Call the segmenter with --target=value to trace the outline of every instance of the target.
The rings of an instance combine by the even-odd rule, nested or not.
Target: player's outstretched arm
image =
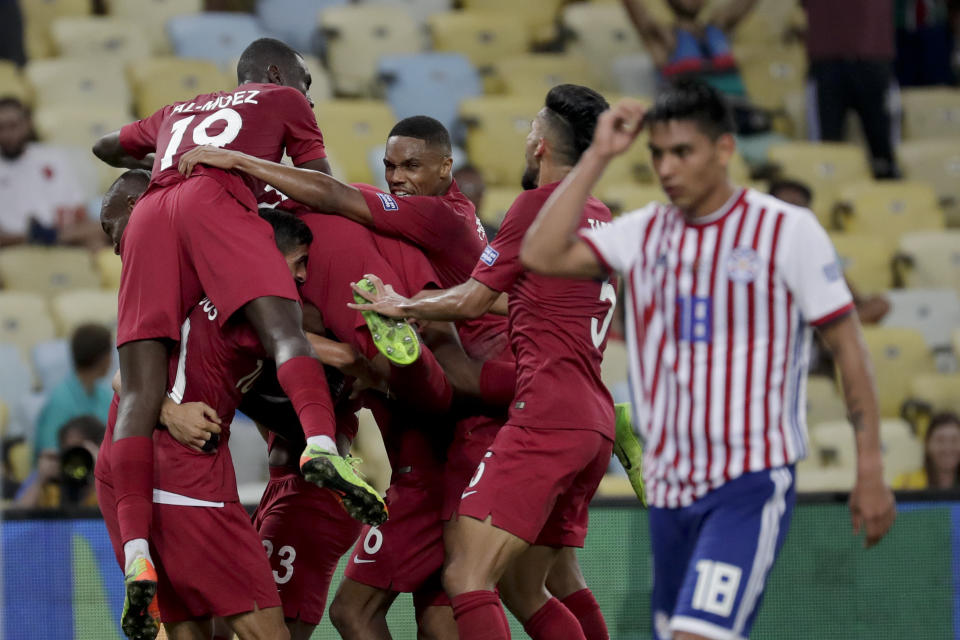
[[[427,294],[421,294],[415,299],[410,299],[400,295],[389,285],[385,285],[376,275],[366,274],[365,278],[374,284],[376,290],[372,293],[352,284],[354,291],[370,302],[366,304],[348,303],[350,308],[362,311],[373,311],[390,317],[453,321],[477,318],[490,310],[501,296],[501,292],[492,289],[472,278],[457,286],[449,289],[432,291]]]
[[[546,202],[527,232],[521,249],[520,260],[526,268],[543,274],[567,277],[594,278],[606,275],[603,266],[588,245],[576,233],[587,198],[609,162],[617,155],[627,150],[641,130],[644,111],[642,104],[634,100],[623,100],[599,117],[592,144],[585,152],[577,164]]]
[[[107,164],[114,167],[132,169],[142,169],[151,170],[154,162],[154,154],[149,154],[140,159],[129,154],[119,142],[120,130],[102,136],[94,145],[92,151],[98,158]]]
[[[852,522],[855,534],[865,529],[865,547],[873,546],[886,534],[895,519],[896,509],[892,491],[884,484],[879,428],[879,410],[869,354],[855,313],[851,312],[821,328],[821,335],[834,356],[840,371],[848,416],[854,430],[857,454],[856,482],[850,496],[850,506]]]
[[[358,189],[319,171],[292,167],[251,156],[237,151],[206,145],[193,148],[181,157],[178,168],[183,175],[189,177],[196,165],[201,164],[226,170],[241,171],[265,182],[289,197],[319,212],[340,215],[364,224],[372,223],[372,217],[363,196]]]

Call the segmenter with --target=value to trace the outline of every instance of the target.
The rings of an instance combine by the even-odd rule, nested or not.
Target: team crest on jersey
[[[727,260],[726,265],[727,274],[729,279],[739,283],[748,283],[754,281],[760,273],[762,268],[762,262],[756,251],[748,247],[738,247],[733,250]]]
[[[481,261],[485,263],[486,265],[491,266],[495,263],[499,256],[499,252],[489,245],[487,245],[480,257]]]
[[[396,211],[400,209],[396,200],[392,195],[384,193],[376,193],[379,198],[385,211]]]

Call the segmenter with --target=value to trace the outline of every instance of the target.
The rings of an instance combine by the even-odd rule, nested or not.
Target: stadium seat
[[[883,470],[884,480],[890,485],[898,475],[912,471],[922,466],[924,458],[924,445],[916,436],[907,422],[901,419],[882,419],[880,426],[880,435],[883,458]]]
[[[40,342],[34,345],[31,351],[31,358],[34,370],[39,381],[41,389],[48,392],[66,376],[72,369],[72,358],[68,339],[62,338]]]
[[[178,57],[203,59],[213,62],[223,69],[242,54],[243,50],[253,41],[267,34],[253,16],[239,13],[217,12],[207,12],[193,15],[180,15],[170,18],[167,22],[167,31],[173,50]]]
[[[810,429],[810,443],[812,448],[811,455],[818,455],[826,468],[855,469],[856,454],[853,429],[847,419],[840,419],[812,425]]]
[[[930,139],[942,139],[960,135],[960,90],[943,87],[928,87],[924,88],[906,88],[901,91],[901,98],[903,113],[903,136],[905,140]]]
[[[489,185],[517,186],[525,168],[523,148],[532,122],[544,100],[530,97],[493,96],[468,99],[461,103],[460,113],[467,127],[467,149],[471,163],[480,169]]]
[[[866,295],[881,293],[893,286],[893,257],[896,252],[896,244],[889,237],[865,234],[831,233],[830,236],[848,281],[854,285],[860,293]]]
[[[25,68],[25,74],[33,90],[35,108],[41,108],[49,106],[94,107],[111,110],[127,110],[131,102],[131,94],[124,73],[124,61],[116,56],[93,58],[53,58],[30,61]]]
[[[904,234],[900,240],[900,253],[908,260],[908,265],[901,270],[905,286],[913,288],[935,288],[950,287],[960,295],[960,231],[951,230],[947,231],[921,231]]]
[[[369,150],[384,144],[395,121],[391,110],[385,103],[374,100],[331,100],[316,103],[315,111],[329,153],[332,159],[344,173],[337,178],[349,182],[373,183],[374,177],[371,172],[367,160]]]
[[[326,42],[329,68],[338,94],[352,96],[375,96],[378,59],[389,54],[416,53],[423,49],[423,34],[415,21],[401,9],[385,5],[349,5],[325,9],[320,16],[320,23]]]
[[[646,52],[637,52],[618,56],[611,63],[611,71],[615,82],[614,89],[621,94],[636,97],[647,97],[652,98],[656,92],[659,81],[659,75],[651,57]]]
[[[12,445],[8,453],[10,464],[11,475],[15,481],[22,483],[28,478],[32,470],[33,453],[29,443],[25,440],[16,443]]]
[[[609,186],[601,190],[595,190],[594,194],[606,204],[615,216],[642,208],[653,202],[668,203],[669,199],[658,184],[629,184],[625,183]]]
[[[806,418],[807,424],[816,425],[824,422],[845,420],[847,414],[845,404],[838,390],[836,382],[827,376],[809,376],[807,381],[806,406]]]
[[[13,97],[25,104],[30,104],[32,99],[30,88],[18,68],[14,63],[0,59],[0,97]]]
[[[109,186],[124,170],[109,166],[92,158],[90,150],[94,142],[102,136],[118,129],[133,119],[126,110],[110,110],[93,107],[71,108],[66,104],[36,110],[33,115],[33,122],[41,141],[71,147],[82,152],[81,157],[86,159],[95,174],[100,193],[104,192]]]
[[[303,58],[306,66],[311,75],[311,85],[309,91],[310,98],[315,101],[332,99],[334,96],[333,83],[329,73],[321,60],[317,56],[309,55],[304,55]],[[233,72],[230,76],[232,87],[236,82],[236,76]]]
[[[109,56],[121,61],[128,62],[149,56],[151,52],[149,41],[141,26],[135,22],[116,18],[99,16],[67,17],[55,19],[51,26],[51,31],[56,50],[61,57],[82,58]]]
[[[134,101],[136,115],[141,118],[147,117],[162,107],[175,102],[191,98],[199,94],[232,89],[236,84],[232,77],[221,71],[216,64],[208,60],[188,59],[170,56],[148,58],[131,65],[128,70],[134,89]]]
[[[909,385],[913,377],[920,374],[935,372],[934,360],[922,333],[913,329],[868,326],[863,328],[864,337],[870,353],[876,379],[881,415],[885,417],[898,417],[902,403],[909,395]]]
[[[0,280],[8,291],[23,291],[46,295],[53,295],[61,292],[84,287],[95,288],[99,286],[99,278],[93,268],[89,251],[81,248],[21,246],[3,249],[0,253]]]
[[[19,350],[20,356],[25,362],[29,362],[30,351],[35,344],[54,338],[55,329],[44,298],[40,294],[14,291],[1,291],[0,296],[0,343],[15,345]]]
[[[188,14],[197,14],[203,10],[203,0],[106,0],[110,15],[136,22],[144,31],[148,37],[152,52],[156,54],[171,54],[172,50],[166,31],[166,24],[169,19],[176,16]]]
[[[21,0],[19,3],[22,11],[24,24],[24,43],[28,60],[33,60],[57,55],[51,33],[51,26],[54,20],[58,18],[72,16],[78,17],[90,15],[92,6],[91,0]]]
[[[51,301],[51,309],[58,330],[58,334],[64,337],[69,336],[77,326],[89,322],[95,322],[106,326],[112,329],[116,329],[117,319],[117,292],[98,289],[76,289],[56,295]]]
[[[515,187],[486,187],[480,209],[477,213],[482,222],[490,226],[498,228],[502,222],[507,212],[516,199],[520,192],[519,186]]]
[[[915,329],[923,334],[928,347],[933,350],[950,350],[952,333],[955,327],[960,326],[960,298],[954,289],[898,289],[887,292],[886,297],[891,306],[890,311],[882,320],[883,326]]]
[[[796,477],[796,491],[804,493],[831,492],[848,492],[853,488],[855,479],[855,469],[851,467],[847,468],[829,467],[818,468],[814,467],[801,468],[798,466]]]
[[[487,11],[517,15],[526,26],[534,42],[539,43],[546,43],[555,40],[557,36],[557,20],[559,9],[567,0],[540,0],[536,2],[518,2],[514,0],[460,0],[464,9],[470,11]]]
[[[601,84],[601,88],[614,89],[618,86],[612,70],[612,64],[615,59],[621,56],[635,53],[644,49],[639,37],[624,8],[619,4],[598,4],[576,3],[563,8],[562,23],[570,35],[572,41],[568,43],[567,50],[570,55],[580,56],[589,62]]]
[[[960,148],[955,139],[931,139],[925,140],[906,141],[898,147],[897,152],[905,178],[912,180],[922,180],[931,183],[942,203],[946,204],[953,217],[947,219],[951,226],[960,226],[960,172]]]
[[[516,14],[481,11],[457,11],[430,16],[427,22],[435,50],[459,52],[467,56],[482,73],[498,59],[526,53],[530,44],[529,31]]]
[[[551,88],[558,84],[569,83],[590,86],[597,86],[591,67],[587,61],[580,57],[561,54],[528,54],[501,58],[492,65],[492,72],[504,93],[512,95],[530,95],[541,100]]]
[[[848,232],[870,233],[896,239],[903,233],[916,230],[944,228],[944,216],[939,207],[937,196],[932,186],[926,182],[912,181],[865,181],[842,187],[838,193],[837,218],[834,225]]]
[[[739,45],[752,45],[756,43],[777,45],[782,43],[784,33],[794,20],[796,13],[800,8],[796,3],[779,0],[760,0],[746,16],[738,23],[733,35],[735,48]]]
[[[462,100],[482,95],[483,89],[481,81],[474,67],[466,57],[457,53],[423,53],[419,54],[404,54],[385,56],[380,59],[378,75],[386,90],[386,97],[397,120],[422,113],[440,120],[455,139],[460,138],[458,110]]]
[[[936,413],[944,411],[951,411],[960,414],[960,373],[934,373],[930,374],[921,374],[914,377],[910,384],[910,398],[930,405],[931,412]]]
[[[453,9],[454,0],[360,0],[364,4],[384,4],[393,5],[401,8],[409,15],[420,25],[425,25],[430,16],[435,14],[448,12]]]
[[[121,258],[114,253],[112,247],[107,247],[97,251],[94,255],[94,262],[95,268],[100,277],[101,284],[102,288],[110,290],[119,290],[121,270]]]
[[[256,14],[263,27],[273,36],[283,41],[304,54],[320,52],[319,14],[326,8],[347,5],[349,0],[256,0]]]
[[[792,94],[803,93],[805,89],[806,71],[806,54],[803,45],[787,46],[776,44],[767,46],[755,46],[735,48],[734,52],[746,90],[751,102],[762,108],[774,111],[783,111],[786,107],[786,97]]]
[[[830,214],[840,189],[851,182],[868,179],[870,174],[864,149],[856,145],[843,143],[787,142],[771,146],[769,150],[769,160],[779,166],[782,175],[806,183],[814,192],[812,208],[824,226],[830,227]]]

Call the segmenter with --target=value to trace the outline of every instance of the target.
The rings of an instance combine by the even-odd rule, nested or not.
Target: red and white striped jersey
[[[660,507],[682,507],[741,474],[790,464],[806,456],[805,396],[811,328],[852,310],[852,299],[831,241],[812,213],[754,190],[738,190],[722,209],[696,221],[687,221],[676,207],[656,203],[618,218],[609,226],[580,233],[608,269],[623,274],[627,286],[626,319],[632,399],[645,445],[644,472],[650,504]]]

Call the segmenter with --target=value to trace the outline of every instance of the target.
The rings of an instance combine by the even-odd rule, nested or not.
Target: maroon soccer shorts
[[[540,429],[507,424],[501,428],[489,450],[485,454],[472,479],[462,493],[458,514],[483,520],[492,515],[492,524],[532,544],[555,546],[582,547],[586,536],[588,521],[588,506],[604,474],[610,459],[613,443],[597,431],[570,429]]]
[[[254,517],[254,523],[266,548],[282,603],[285,619],[298,619],[308,624],[319,625],[324,611],[332,578],[340,558],[350,550],[359,535],[362,525],[347,514],[333,493],[306,482],[302,477],[284,468],[270,467],[271,477]]]
[[[137,203],[121,242],[122,270],[119,296],[117,346],[136,340],[166,338],[179,341],[181,326],[190,309],[205,295],[214,303],[221,324],[246,303],[258,297],[271,296],[299,300],[296,286],[283,257],[276,247],[271,225],[236,201],[215,179],[205,176],[197,176],[176,185],[148,191]]]
[[[462,494],[471,480],[485,453],[493,443],[503,421],[484,416],[476,416],[464,420],[458,423],[455,437],[448,450],[444,473],[445,492],[441,516],[444,521],[448,521],[457,511]]]

